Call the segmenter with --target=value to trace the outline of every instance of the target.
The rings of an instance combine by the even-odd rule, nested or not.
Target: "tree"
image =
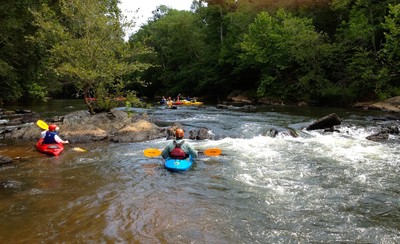
[[[137,63],[128,62],[129,58],[129,45],[123,41],[125,23],[121,23],[121,14],[117,6],[117,0],[106,1],[92,0],[81,1],[77,0],[60,0],[59,13],[45,4],[38,11],[32,11],[35,18],[35,23],[39,30],[35,35],[31,36],[31,40],[39,46],[44,46],[49,51],[44,61],[45,65],[42,76],[51,78],[48,82],[55,82],[70,83],[74,85],[79,93],[82,93],[91,113],[96,113],[90,98],[94,97],[104,102],[102,106],[106,105],[104,99],[119,96],[122,75],[144,67]]]
[[[304,95],[316,96],[320,94],[322,88],[328,85],[321,62],[329,53],[330,48],[325,39],[325,35],[316,32],[312,24],[311,19],[307,19],[295,17],[283,10],[279,10],[274,17],[266,12],[260,13],[254,22],[249,27],[249,33],[245,35],[241,46],[243,51],[241,58],[261,71],[261,78],[257,92],[259,96],[268,95],[284,99],[291,98],[297,98],[310,99]]]
[[[400,4],[394,5],[389,4],[389,14],[385,17],[385,21],[381,24],[385,30],[384,34],[386,42],[384,44],[380,54],[385,62],[385,67],[382,68],[379,75],[381,81],[376,84],[375,90],[382,98],[386,98],[391,96],[400,94],[400,28]]]
[[[35,99],[43,98],[46,94],[42,85],[37,78],[36,71],[38,68],[40,60],[40,51],[35,49],[30,43],[26,41],[25,36],[30,35],[37,30],[32,24],[32,16],[27,8],[33,8],[41,3],[40,2],[31,0],[20,0],[18,1],[3,1],[0,10],[0,88],[0,104],[5,101],[10,102],[15,102],[21,99],[25,101]]]
[[[204,36],[197,25],[197,20],[194,13],[187,11],[181,11],[170,9],[167,10],[162,5],[157,9],[163,9],[163,14],[156,12],[157,16],[139,31],[131,37],[131,42],[141,41],[156,52],[156,57],[152,56],[154,62],[154,66],[143,74],[142,80],[152,81],[151,87],[153,91],[165,92],[172,95],[176,95],[180,93],[184,93],[191,95],[196,92],[195,90],[198,86],[198,74],[202,73],[199,63],[203,56],[204,44]]]
[[[248,33],[249,26],[254,20],[257,14],[247,9],[241,9],[243,10],[231,12],[226,14],[223,21],[226,30],[225,35],[224,42],[219,52],[218,62],[219,76],[209,85],[214,87],[216,86],[221,88],[220,94],[224,94],[229,93],[233,90],[244,90],[248,91],[257,88],[256,83],[259,79],[259,73],[250,66],[252,65],[247,65],[242,59],[238,58],[242,51],[241,44],[244,39],[244,35]]]
[[[387,73],[389,62],[383,63],[381,59],[384,56],[380,55],[382,46],[386,42],[382,22],[384,21],[388,4],[397,1],[393,0],[374,1],[366,0],[334,0],[332,5],[335,10],[340,12],[342,17],[342,21],[341,25],[338,29],[335,38],[335,45],[338,51],[336,55],[341,57],[341,67],[337,67],[336,71],[341,82],[346,87],[350,89],[356,100],[369,100],[388,97],[391,89],[388,82],[390,75]]]

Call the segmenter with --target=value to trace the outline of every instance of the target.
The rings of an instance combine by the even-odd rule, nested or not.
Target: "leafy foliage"
[[[93,113],[97,110],[107,110],[115,105],[107,99],[114,95],[118,95],[119,89],[115,90],[121,77],[128,72],[142,67],[128,61],[129,55],[128,46],[123,40],[123,33],[121,27],[120,14],[115,1],[107,2],[92,0],[83,1],[75,0],[60,0],[60,13],[63,18],[59,18],[57,13],[47,5],[43,5],[42,9],[33,13],[35,17],[35,23],[39,29],[37,33],[30,38],[39,45],[49,45],[49,54],[46,58],[46,73],[53,74],[57,81],[71,83],[76,87],[77,91],[83,93],[86,102],[91,95],[99,99],[95,110],[88,101],[89,110]]]
[[[41,4],[40,2],[31,0],[22,0],[18,1],[3,1],[0,10],[0,88],[0,104],[5,101],[10,102],[14,102],[20,99],[24,100],[33,99],[42,99],[46,94],[41,88],[41,82],[36,78],[36,74],[38,67],[38,54],[40,50],[34,48],[30,43],[26,41],[25,36],[35,32],[35,28],[31,25],[32,17],[29,12],[27,6],[33,8]]]
[[[377,83],[375,87],[376,91],[381,98],[386,98],[392,96],[400,95],[400,28],[400,4],[395,5],[389,5],[389,14],[385,17],[385,21],[381,24],[386,31],[384,34],[386,41],[380,53],[386,65],[383,67],[379,73],[379,78]]]
[[[152,80],[155,82],[153,88],[158,89],[162,88],[166,90],[173,96],[183,92],[191,92],[192,88],[197,86],[196,72],[200,72],[196,68],[197,64],[203,55],[204,45],[204,37],[198,28],[196,28],[196,19],[193,13],[185,11],[181,11],[171,10],[161,6],[159,9],[165,9],[161,18],[158,13],[149,24],[137,33],[135,38],[130,39],[131,42],[143,42],[156,52],[154,67],[145,72],[142,79],[147,80]]]
[[[5,2],[0,10],[0,87],[0,104],[5,101],[30,100],[63,93],[64,98],[82,94],[86,98],[97,98],[96,102],[85,99],[91,112],[107,110],[122,103],[115,98],[133,96],[132,102],[126,100],[126,106],[142,106],[136,96],[175,96],[179,94],[221,100],[237,90],[247,94],[256,94],[254,98],[268,98],[276,100],[316,102],[321,105],[345,105],[362,100],[383,99],[400,94],[399,4],[397,0],[370,1],[366,0],[301,1],[194,0],[190,11],[179,11],[163,6],[158,6],[149,22],[130,37],[128,43],[124,39],[124,30],[133,24],[124,18],[118,7],[118,0],[56,0],[22,0]]]
[[[262,76],[260,84],[257,90],[259,96],[269,95],[278,96],[282,98],[288,98],[292,96],[300,97],[304,94],[318,95],[321,90],[328,82],[324,75],[324,71],[319,62],[329,50],[328,44],[324,41],[325,36],[315,31],[310,19],[307,19],[295,17],[283,10],[279,10],[275,17],[265,12],[260,13],[254,22],[249,28],[249,32],[244,38],[242,45],[243,52],[241,57],[262,70]]]

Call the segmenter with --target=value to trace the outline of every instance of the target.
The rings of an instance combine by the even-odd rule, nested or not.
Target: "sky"
[[[131,19],[137,9],[139,9],[138,14],[135,16],[138,17],[137,23],[135,29],[130,32],[136,31],[142,24],[146,23],[149,17],[152,17],[152,13],[156,8],[157,6],[161,5],[165,5],[168,7],[179,10],[190,10],[190,5],[191,7],[192,0],[121,0],[121,4],[119,6],[123,13]]]

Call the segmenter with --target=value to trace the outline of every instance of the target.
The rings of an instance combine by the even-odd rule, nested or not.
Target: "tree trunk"
[[[220,8],[220,34],[221,48],[223,44],[223,11],[221,5]]]
[[[88,106],[88,111],[89,109],[90,114],[94,115],[95,113],[93,109],[93,106],[91,104],[92,102],[88,94],[89,93],[88,90],[90,89],[86,88],[84,90],[84,100],[87,106]]]

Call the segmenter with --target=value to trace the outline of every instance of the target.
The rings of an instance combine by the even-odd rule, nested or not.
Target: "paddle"
[[[162,152],[161,151],[161,150],[154,148],[149,148],[144,150],[144,155],[147,157],[155,157],[160,156]]]
[[[68,145],[73,148],[74,151],[83,152],[87,152],[88,150],[83,148],[77,147],[72,146],[69,142]]]
[[[42,120],[38,120],[36,123],[38,126],[44,130],[48,130],[48,126],[47,123]]]
[[[205,149],[203,153],[207,156],[219,156],[221,154],[222,150],[219,148],[207,148],[209,149]]]
[[[148,148],[144,150],[144,155],[147,157],[156,157],[161,155],[162,151],[158,149],[154,148]],[[221,154],[222,150],[218,148],[209,148],[205,150],[204,151],[203,153],[207,156],[218,156]]]
[[[38,126],[44,130],[48,130],[48,126],[49,127],[47,123],[42,120],[38,120],[36,123]],[[72,147],[74,151],[85,152],[89,151],[88,150],[78,147],[76,147],[72,146],[69,142],[68,145]]]

